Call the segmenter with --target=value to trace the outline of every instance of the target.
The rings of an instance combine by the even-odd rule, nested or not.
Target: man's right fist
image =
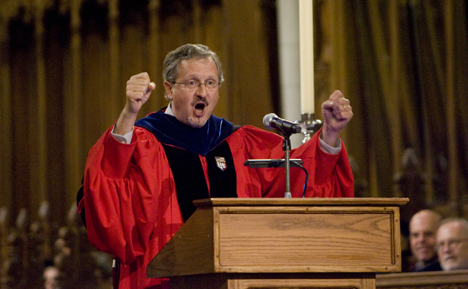
[[[131,113],[138,113],[142,106],[149,98],[151,93],[156,87],[155,83],[150,81],[150,78],[147,72],[143,72],[136,75],[134,75],[127,81],[126,92],[127,99],[126,104],[126,109]]]

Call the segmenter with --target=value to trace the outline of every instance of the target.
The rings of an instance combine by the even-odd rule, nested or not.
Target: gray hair
[[[178,66],[182,60],[197,59],[201,59],[211,57],[215,63],[218,71],[218,76],[220,85],[224,80],[221,62],[217,54],[209,49],[207,46],[200,44],[185,44],[172,51],[167,54],[163,64],[163,77],[164,81],[168,81],[170,84],[174,83],[178,75]]]
[[[441,226],[448,223],[455,222],[461,225],[465,234],[468,235],[468,220],[464,219],[465,218],[454,217],[450,217],[443,220],[442,221],[440,225]]]

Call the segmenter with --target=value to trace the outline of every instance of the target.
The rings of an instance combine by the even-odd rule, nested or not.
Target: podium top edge
[[[409,198],[288,198],[214,198],[205,199],[195,200],[194,203],[197,206],[403,206],[409,202]]]

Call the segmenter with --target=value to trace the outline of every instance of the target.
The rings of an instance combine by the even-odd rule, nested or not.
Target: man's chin
[[[429,254],[417,254],[416,256],[418,260],[422,260],[423,262],[427,262],[432,260],[434,256]]]
[[[208,119],[197,118],[195,119],[191,117],[190,116],[187,120],[189,125],[190,126],[194,128],[200,128],[204,126],[206,124],[207,120]]]
[[[459,267],[459,265],[454,262],[446,262],[446,263],[442,265],[443,269],[447,271],[454,270],[458,269]]]

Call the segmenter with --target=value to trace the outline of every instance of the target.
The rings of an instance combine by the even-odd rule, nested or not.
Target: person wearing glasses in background
[[[283,138],[277,134],[247,125],[239,127],[212,114],[219,98],[219,88],[224,80],[218,55],[205,46],[198,44],[186,44],[169,53],[166,57],[163,66],[163,84],[168,106],[137,121],[138,113],[156,86],[147,73],[141,73],[133,76],[127,81],[125,106],[117,121],[98,141],[90,150],[86,164],[83,184],[78,197],[78,210],[84,219],[90,242],[99,249],[116,256],[119,288],[170,288],[167,279],[147,279],[146,268],[149,263],[196,209],[192,200],[214,197],[284,197],[285,174],[283,169],[255,169],[244,166],[245,159],[284,159]],[[306,187],[306,197],[354,197],[354,181],[345,147],[339,137],[340,132],[354,115],[349,101],[337,90],[322,105],[324,120],[323,128],[299,148],[291,150],[291,158],[300,158],[311,176]],[[300,170],[291,170],[291,192],[293,197],[301,197],[306,175]]]
[[[468,269],[468,220],[461,218],[448,218],[442,222],[437,232],[437,246],[436,246],[441,267],[445,271],[449,271],[461,269]]]

